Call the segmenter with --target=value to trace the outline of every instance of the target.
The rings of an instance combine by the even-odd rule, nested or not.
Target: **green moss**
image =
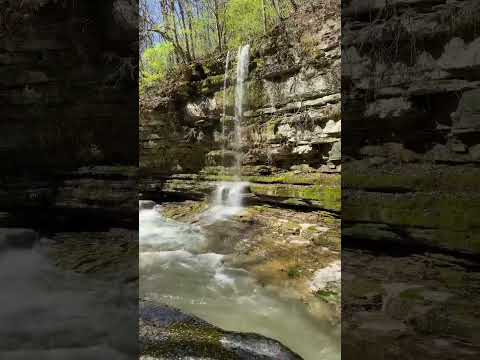
[[[268,184],[280,184],[303,185],[312,185],[335,186],[340,187],[340,176],[334,175],[328,175],[320,173],[302,174],[297,174],[293,172],[288,172],[286,173],[269,176],[242,176],[241,180],[253,183]],[[210,168],[210,175],[205,176],[205,180],[216,181],[232,181],[236,178],[233,175],[227,174],[214,175],[211,173],[223,171],[220,169],[214,169]]]
[[[276,135],[278,127],[282,120],[283,119],[279,117],[277,118],[272,118],[274,119],[268,121],[265,125],[265,132],[267,139],[274,139],[278,136]]]
[[[442,168],[430,170],[420,167],[412,166],[408,168],[394,169],[391,174],[381,171],[375,171],[374,169],[358,167],[358,169],[352,167],[348,174],[343,179],[344,187],[355,189],[374,189],[401,188],[409,190],[422,191],[438,191],[442,190],[450,192],[455,191],[476,191],[478,188],[478,179],[480,176],[480,170],[471,168],[467,171],[451,173],[451,169],[444,169]],[[395,173],[401,169],[402,173]]]
[[[233,86],[227,86],[227,87],[224,94],[224,90],[222,89],[216,92],[215,91],[214,98],[215,100],[219,109],[223,108],[225,102],[226,106],[227,114],[229,114],[233,115],[235,102],[235,87]]]
[[[318,290],[314,295],[323,301],[329,303],[340,303],[341,299],[341,297],[339,293],[335,291],[331,290]]]
[[[298,278],[302,275],[302,271],[299,265],[295,264],[288,267],[287,272],[287,276],[290,278]]]
[[[208,208],[208,202],[197,201],[199,202],[181,202],[174,205],[164,205],[162,211],[162,215],[169,218],[176,220],[184,220],[195,216]]]
[[[221,75],[210,76],[208,77],[200,83],[199,88],[200,92],[204,95],[210,95],[222,89],[224,84],[224,75],[219,74]]]
[[[223,335],[221,331],[213,327],[195,325],[195,324],[182,323],[180,324],[174,324],[166,328],[168,335],[168,339],[159,343],[150,343],[145,345],[142,354],[153,356],[194,356],[232,360],[235,358],[232,353],[226,350],[223,346],[220,341]]]
[[[400,298],[408,300],[424,300],[423,296],[421,294],[422,289],[414,288],[416,289],[408,289],[404,291],[403,291],[399,294]]]
[[[246,102],[248,105],[249,109],[254,110],[264,107],[269,105],[269,99],[263,84],[262,80],[252,80],[247,83],[247,88],[246,95],[247,97]]]
[[[460,194],[432,193],[398,194],[391,194],[365,193],[356,193],[356,203],[362,206],[350,206],[344,217],[349,220],[363,220],[371,222],[384,223],[388,224],[442,229],[449,230],[467,230],[480,227],[480,219],[478,215],[480,212],[480,197],[462,196]]]
[[[425,229],[426,233],[422,241],[429,245],[453,249],[480,252],[480,241],[474,237],[473,229],[480,228],[480,219],[478,215],[480,211],[480,197],[467,196],[453,193],[428,193],[404,194],[384,194],[360,192],[353,195],[356,200],[347,206],[342,216],[346,221],[381,223],[396,226]]]
[[[255,61],[256,65],[256,69],[257,71],[261,71],[264,67],[265,66],[265,62],[263,58],[259,57],[260,58],[256,58]]]
[[[318,206],[338,211],[340,210],[341,196],[341,190],[339,186],[317,185],[301,186],[297,185],[277,184],[250,184],[250,190],[253,194],[262,196],[277,197],[286,199],[291,198],[310,201],[314,201]]]

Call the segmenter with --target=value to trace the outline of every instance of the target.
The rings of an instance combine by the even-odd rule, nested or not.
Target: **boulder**
[[[251,333],[228,332],[212,325],[194,316],[183,313],[176,309],[163,305],[156,305],[146,302],[140,302],[140,350],[143,359],[161,359],[165,360],[186,359],[223,360],[227,359],[250,360],[260,359],[265,360],[301,360],[302,358],[277,341],[263,336]]]

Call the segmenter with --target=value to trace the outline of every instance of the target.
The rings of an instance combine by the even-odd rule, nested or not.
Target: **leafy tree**
[[[226,21],[228,32],[228,48],[232,49],[236,48],[261,36],[265,32],[264,13],[264,9],[262,0],[230,0],[227,7]]]
[[[217,53],[224,54],[226,50],[233,50],[244,44],[253,42],[285,19],[288,14],[297,10],[300,3],[312,0],[140,0],[140,50],[143,54],[141,58],[141,77],[143,85],[152,83],[157,79],[164,77],[168,68],[181,64],[187,64]]]
[[[173,63],[172,58],[174,54],[174,46],[168,42],[164,42],[156,45],[145,50],[142,56],[142,68],[141,79],[142,85],[147,86],[160,79],[164,78],[167,72]]]

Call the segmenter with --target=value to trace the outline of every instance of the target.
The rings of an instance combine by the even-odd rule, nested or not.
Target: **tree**
[[[224,54],[227,49],[232,50],[261,37],[282,20],[292,11],[297,11],[299,2],[308,1],[306,0],[140,0],[140,52],[144,53],[151,48],[156,49],[141,57],[141,72],[145,67],[145,74],[144,79],[153,79],[153,72],[158,71],[158,75],[164,76],[166,72],[162,69],[180,64],[187,64],[215,53]],[[154,53],[162,59],[162,66],[154,66],[160,60],[154,60]],[[169,49],[167,57],[164,53],[165,49]],[[159,48],[157,44],[163,44],[164,48]],[[146,60],[147,64],[143,65]]]

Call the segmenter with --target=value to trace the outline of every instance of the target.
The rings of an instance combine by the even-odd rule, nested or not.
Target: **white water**
[[[226,95],[227,87],[228,73],[229,67],[230,53],[228,50],[226,57],[225,68],[223,90],[223,103],[222,124],[222,158],[223,156],[222,166],[225,166],[225,145],[226,141],[225,134],[225,130],[226,108]]]
[[[240,171],[242,159],[242,155],[241,151],[242,146],[241,139],[242,135],[241,130],[241,125],[243,117],[245,102],[244,94],[245,92],[245,81],[248,76],[249,59],[250,60],[249,54],[250,46],[246,45],[240,48],[239,47],[237,62],[237,73],[235,95],[234,141],[233,146],[235,152],[236,161],[235,168],[235,174],[240,177]]]
[[[248,182],[222,182],[218,184],[213,194],[210,207],[202,216],[206,223],[212,223],[221,220],[225,220],[242,212],[243,208],[243,196],[248,185]]]
[[[315,318],[309,313],[305,305],[288,294],[280,297],[278,291],[260,285],[247,271],[229,266],[224,255],[215,253],[209,250],[209,242],[200,226],[188,225],[165,219],[161,215],[161,208],[141,209],[139,213],[140,241],[140,296],[145,299],[163,304],[167,304],[200,317],[227,330],[249,332],[253,332],[279,340],[307,360],[336,360],[340,359],[339,329],[331,326],[328,321]],[[235,96],[235,125],[233,142],[231,146],[235,152],[234,172],[236,181],[219,183],[212,196],[211,207],[202,216],[201,223],[208,224],[226,219],[241,212],[243,208],[242,198],[249,183],[239,181],[242,159],[241,126],[244,109],[245,80],[248,76],[249,54],[249,45],[239,48],[237,67],[237,76]],[[224,108],[222,136],[225,141],[225,131],[224,126],[225,112]],[[225,86],[229,59],[227,55],[226,65]]]
[[[241,130],[241,124],[243,116],[244,106],[245,81],[248,77],[249,57],[250,46],[246,45],[238,49],[237,66],[235,97],[235,109],[234,132],[234,137],[232,145],[235,155],[234,173],[235,181],[219,183],[213,195],[213,201],[212,206],[206,215],[211,223],[219,220],[228,218],[241,212],[242,208],[242,196],[248,185],[248,183],[240,181],[242,157]],[[229,59],[229,53],[227,53],[225,68],[224,85],[224,99],[222,129],[222,154],[225,154],[225,141],[226,93]]]
[[[331,327],[330,323],[312,317],[305,305],[287,294],[281,296],[270,288],[261,286],[247,271],[229,266],[224,255],[211,252],[208,248],[208,242],[199,226],[183,224],[163,218],[158,210],[141,210],[139,214],[140,232],[140,296],[145,299],[159,303],[173,306],[204,319],[227,330],[258,333],[279,340],[307,360],[338,360],[340,356],[339,329]]]

